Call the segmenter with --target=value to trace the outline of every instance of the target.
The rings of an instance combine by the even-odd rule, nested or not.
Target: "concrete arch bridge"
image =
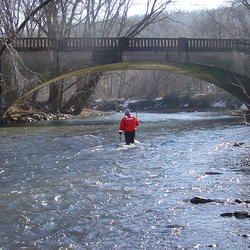
[[[250,108],[250,40],[228,39],[207,39],[185,38],[69,38],[60,40],[47,38],[21,38],[14,43],[14,47],[19,51],[26,65],[33,70],[37,72],[44,73],[52,68],[64,70],[65,74],[59,75],[39,85],[29,91],[17,101],[30,94],[34,91],[62,79],[77,75],[93,72],[101,72],[115,70],[163,70],[198,78],[219,86],[239,99]],[[2,67],[4,73],[4,64]]]

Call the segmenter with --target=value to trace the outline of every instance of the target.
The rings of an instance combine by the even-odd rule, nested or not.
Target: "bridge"
[[[62,51],[83,50],[151,50],[165,50],[167,49],[172,50],[176,50],[209,51],[223,51],[228,50],[230,51],[235,49],[240,50],[246,50],[250,51],[250,40],[234,39],[209,39],[187,38],[132,38],[122,37],[120,38],[67,38],[63,39],[49,38],[20,38],[13,43],[15,48],[20,51],[35,50],[44,50],[54,48]],[[5,40],[0,38],[0,47],[4,44]]]
[[[250,40],[232,39],[207,39],[185,38],[67,38],[63,39],[45,38],[18,38],[13,44],[23,58],[25,63],[31,70],[42,73],[51,71],[51,68],[56,68],[63,72],[70,72],[76,69],[94,67],[90,72],[125,69],[143,69],[164,70],[186,75],[197,78],[216,84],[240,99],[244,103],[250,107],[250,58],[248,54],[250,51]],[[0,39],[0,46],[4,43],[4,39]],[[6,72],[4,66],[2,65],[3,72]],[[107,67],[101,67],[101,65],[110,65]],[[54,83],[53,79],[49,84]]]

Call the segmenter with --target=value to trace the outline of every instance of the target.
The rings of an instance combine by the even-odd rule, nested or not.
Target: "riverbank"
[[[130,98],[126,99],[122,99],[102,100],[104,99],[95,100],[92,104],[92,108],[97,109],[103,111],[108,111],[112,110],[117,111],[121,111],[125,108],[129,108],[133,111],[148,112],[161,112],[168,113],[184,111],[188,112],[201,111],[210,111],[233,110],[237,110],[242,108],[242,103],[237,99],[229,95],[225,94],[198,94],[194,95],[170,95],[162,97],[152,98],[134,99]]]
[[[110,114],[112,112],[108,112],[91,109],[83,109],[83,110],[80,114],[76,115],[67,114],[59,112],[48,112],[45,110],[39,109],[35,109],[34,107],[26,105],[21,105],[23,106],[17,106],[13,107],[9,110],[4,118],[0,123],[4,124],[19,123],[26,123],[39,121],[60,120],[68,119],[76,117],[87,118],[97,116],[102,116]]]
[[[51,113],[44,105],[28,103],[12,107],[8,111],[5,117],[2,121],[2,123],[26,123],[38,121],[59,120],[69,119],[76,117],[85,118],[108,115],[114,112],[123,112],[127,107],[133,112],[169,113],[188,112],[216,112],[220,111],[232,115],[236,115],[244,117],[246,124],[249,124],[249,113],[244,105],[232,96],[215,94],[212,95],[198,94],[196,95],[173,95],[155,98],[133,99],[123,99],[101,100],[97,100],[93,101],[90,109],[84,109],[79,115],[75,115],[58,112]]]

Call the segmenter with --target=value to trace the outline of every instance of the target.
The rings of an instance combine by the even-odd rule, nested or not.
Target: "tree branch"
[[[5,43],[2,47],[0,51],[0,60],[7,46],[6,43],[9,44],[14,40],[20,31],[22,31],[25,26],[30,19],[45,6],[49,4],[49,3],[54,0],[46,0],[42,3],[36,8],[32,11],[28,15],[25,19],[17,29],[18,30],[14,31],[12,35],[6,39]]]

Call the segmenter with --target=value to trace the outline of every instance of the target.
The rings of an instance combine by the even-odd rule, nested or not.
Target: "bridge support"
[[[49,93],[49,97],[48,102],[51,107],[51,110],[55,112],[59,112],[59,110],[62,105],[63,96],[62,89],[63,88],[62,84],[53,84],[55,85],[50,85],[49,89],[50,89]],[[59,66],[60,68],[59,61],[59,57],[58,50],[57,48],[51,52],[51,62],[53,66],[53,70],[52,73],[53,77],[56,77],[60,75],[60,73]]]
[[[188,39],[186,38],[178,38],[178,53],[180,56],[181,52],[184,52],[185,54],[185,61],[188,62],[189,62],[188,49],[189,45],[188,44]]]

